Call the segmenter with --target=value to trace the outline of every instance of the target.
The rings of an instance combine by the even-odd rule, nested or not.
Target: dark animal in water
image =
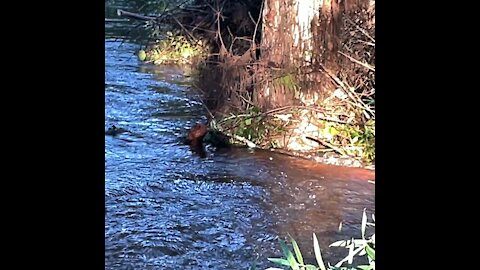
[[[118,128],[114,125],[111,125],[113,126],[109,128],[105,133],[107,135],[111,136],[115,136],[121,133],[127,132],[127,130],[122,128]]]
[[[192,127],[188,133],[186,140],[186,143],[190,145],[190,149],[201,157],[205,157],[206,155],[205,149],[203,143],[203,139],[207,133],[208,129],[206,125],[202,124],[197,124]]]
[[[187,143],[191,145],[197,145],[202,144],[204,138],[208,131],[208,129],[206,125],[200,124],[195,124],[188,133],[187,138]]]
[[[195,124],[190,130],[187,135],[185,139],[186,144],[190,145],[191,151],[198,154],[202,157],[205,157],[206,155],[204,144],[207,144],[214,147],[215,149],[224,148],[230,148],[230,138],[226,135],[218,131],[214,130],[209,130],[207,125],[201,124]]]
[[[207,134],[204,139],[204,143],[208,144],[216,148],[216,149],[223,148],[228,148],[231,146],[230,141],[230,137],[219,131],[215,130],[210,130]]]

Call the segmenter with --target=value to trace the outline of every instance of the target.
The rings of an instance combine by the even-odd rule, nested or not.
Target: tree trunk
[[[261,58],[266,64],[266,77],[281,77],[286,70],[293,66],[295,57],[302,54],[301,50],[298,46],[294,47],[295,41],[295,29],[298,33],[297,15],[295,11],[296,0],[265,0],[263,10],[262,27]],[[275,83],[275,79],[267,79],[257,92],[255,98],[257,99],[255,103],[260,105],[264,109],[269,109],[285,105],[291,105],[294,101],[295,93],[291,88],[286,85]],[[304,0],[299,2],[314,2],[319,0]]]
[[[315,103],[324,99],[328,91],[334,90],[333,84],[327,76],[321,71],[322,67],[327,67],[330,72],[336,73],[342,60],[337,54],[342,27],[342,14],[351,10],[365,0],[350,0],[346,1],[332,0],[264,0],[262,28],[261,57],[266,67],[264,71],[268,77],[256,91],[255,100],[262,108],[269,109],[287,105],[292,105],[298,102],[308,105]],[[294,86],[290,83],[278,83],[276,78],[283,77],[289,74],[296,80]]]

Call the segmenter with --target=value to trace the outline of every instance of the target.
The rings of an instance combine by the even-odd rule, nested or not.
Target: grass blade
[[[337,241],[329,245],[329,247],[346,247],[350,245],[350,240],[340,240],[338,241]]]
[[[355,255],[354,250],[354,245],[350,245],[349,250],[348,260],[348,264],[352,265],[350,264],[352,264],[354,255]],[[353,243],[353,238],[352,241]]]
[[[286,259],[280,258],[266,258],[270,261],[274,263],[286,266],[290,266],[290,264]]]
[[[304,263],[303,257],[300,250],[298,245],[297,243],[291,235],[289,233],[289,236],[291,240],[296,257],[298,262],[303,265]]]
[[[294,270],[299,270],[299,268],[298,264],[295,259],[293,254],[288,248],[286,244],[286,243],[279,239],[281,247],[284,254],[284,255],[290,264],[290,267]]]
[[[370,259],[374,261],[375,259],[375,250],[368,245],[367,244],[365,249],[367,254]]]
[[[356,267],[359,269],[364,270],[371,270],[373,267],[370,265],[360,265]]]
[[[365,235],[367,219],[366,211],[365,207],[363,212],[362,219],[361,229],[362,235],[362,239],[365,240]]]
[[[326,270],[326,268],[322,258],[320,248],[317,237],[316,237],[315,233],[313,233],[314,247],[315,256],[318,264],[321,270]]]

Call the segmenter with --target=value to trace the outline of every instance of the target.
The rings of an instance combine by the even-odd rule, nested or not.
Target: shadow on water
[[[139,63],[135,55],[139,44],[114,40],[115,31],[107,31],[105,42],[106,64],[105,96],[106,112],[105,130],[113,124],[129,131],[115,136],[105,136],[105,155],[106,161],[105,184],[106,209],[105,222],[105,269],[246,269],[258,257],[258,270],[273,266],[265,258],[281,256],[277,239],[289,233],[296,238],[307,258],[312,258],[312,232],[317,234],[327,261],[337,262],[343,254],[335,254],[327,247],[331,242],[341,239],[360,236],[360,221],[363,208],[367,208],[369,213],[375,212],[374,185],[367,181],[375,179],[374,173],[366,170],[317,164],[304,160],[274,154],[270,152],[235,148],[225,151],[207,151],[205,159],[196,156],[179,139],[194,123],[203,119],[202,106],[188,89],[189,80],[178,67],[156,67]],[[106,22],[106,29],[128,30],[126,22]],[[337,232],[340,221],[343,226],[342,232]]]

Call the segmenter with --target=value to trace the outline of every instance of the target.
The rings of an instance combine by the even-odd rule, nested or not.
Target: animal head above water
[[[193,126],[189,132],[187,138],[188,141],[193,142],[201,142],[201,141],[206,134],[208,130],[206,125],[201,124],[197,124]]]

